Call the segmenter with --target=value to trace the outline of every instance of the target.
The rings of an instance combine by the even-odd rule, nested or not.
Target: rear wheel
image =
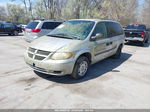
[[[140,42],[140,46],[142,46],[143,47],[145,43],[145,41],[141,41],[143,42]]]
[[[145,42],[146,43],[150,42],[149,41],[148,37]]]
[[[85,76],[87,72],[89,65],[89,61],[87,57],[83,56],[82,56],[78,58],[75,64],[72,74],[71,74],[74,79],[79,79]]]
[[[115,59],[119,59],[121,57],[122,49],[122,45],[120,45],[117,50],[116,52],[112,57]]]

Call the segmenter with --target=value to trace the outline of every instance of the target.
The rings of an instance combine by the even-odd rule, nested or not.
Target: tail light
[[[144,37],[145,36],[145,32],[141,32],[141,36]]]
[[[24,31],[27,29],[23,28],[23,32]]]
[[[31,29],[31,32],[37,33],[41,31],[41,29]]]

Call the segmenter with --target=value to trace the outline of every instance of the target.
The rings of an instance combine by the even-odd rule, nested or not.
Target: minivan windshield
[[[39,22],[31,22],[29,23],[28,23],[26,28],[29,29],[35,29],[37,26]]]
[[[70,20],[72,21],[68,21],[60,25],[55,29],[48,34],[48,36],[56,37],[61,38],[76,39],[84,40],[89,34],[91,31],[95,23],[95,22],[90,21],[78,20]]]

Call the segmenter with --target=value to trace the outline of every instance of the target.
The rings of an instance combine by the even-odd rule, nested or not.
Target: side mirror
[[[97,36],[92,36],[91,39],[91,41],[94,41],[99,40],[104,37],[102,33],[98,33],[98,34],[95,35]]]

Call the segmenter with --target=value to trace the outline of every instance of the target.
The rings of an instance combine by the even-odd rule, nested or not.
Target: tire
[[[73,71],[71,75],[74,79],[78,79],[83,78],[86,74],[89,67],[89,61],[87,57],[83,56],[82,56],[78,58],[75,64]]]
[[[143,47],[144,47],[145,43],[145,41],[141,41],[143,42],[140,42],[140,46]]]
[[[116,53],[111,57],[115,59],[119,59],[121,57],[122,49],[122,45],[120,45],[117,50]]]
[[[13,35],[18,36],[19,32],[18,34],[18,31],[14,31]]]
[[[148,37],[145,42],[146,43],[150,42],[149,41]]]
[[[8,34],[10,36],[13,34]]]

